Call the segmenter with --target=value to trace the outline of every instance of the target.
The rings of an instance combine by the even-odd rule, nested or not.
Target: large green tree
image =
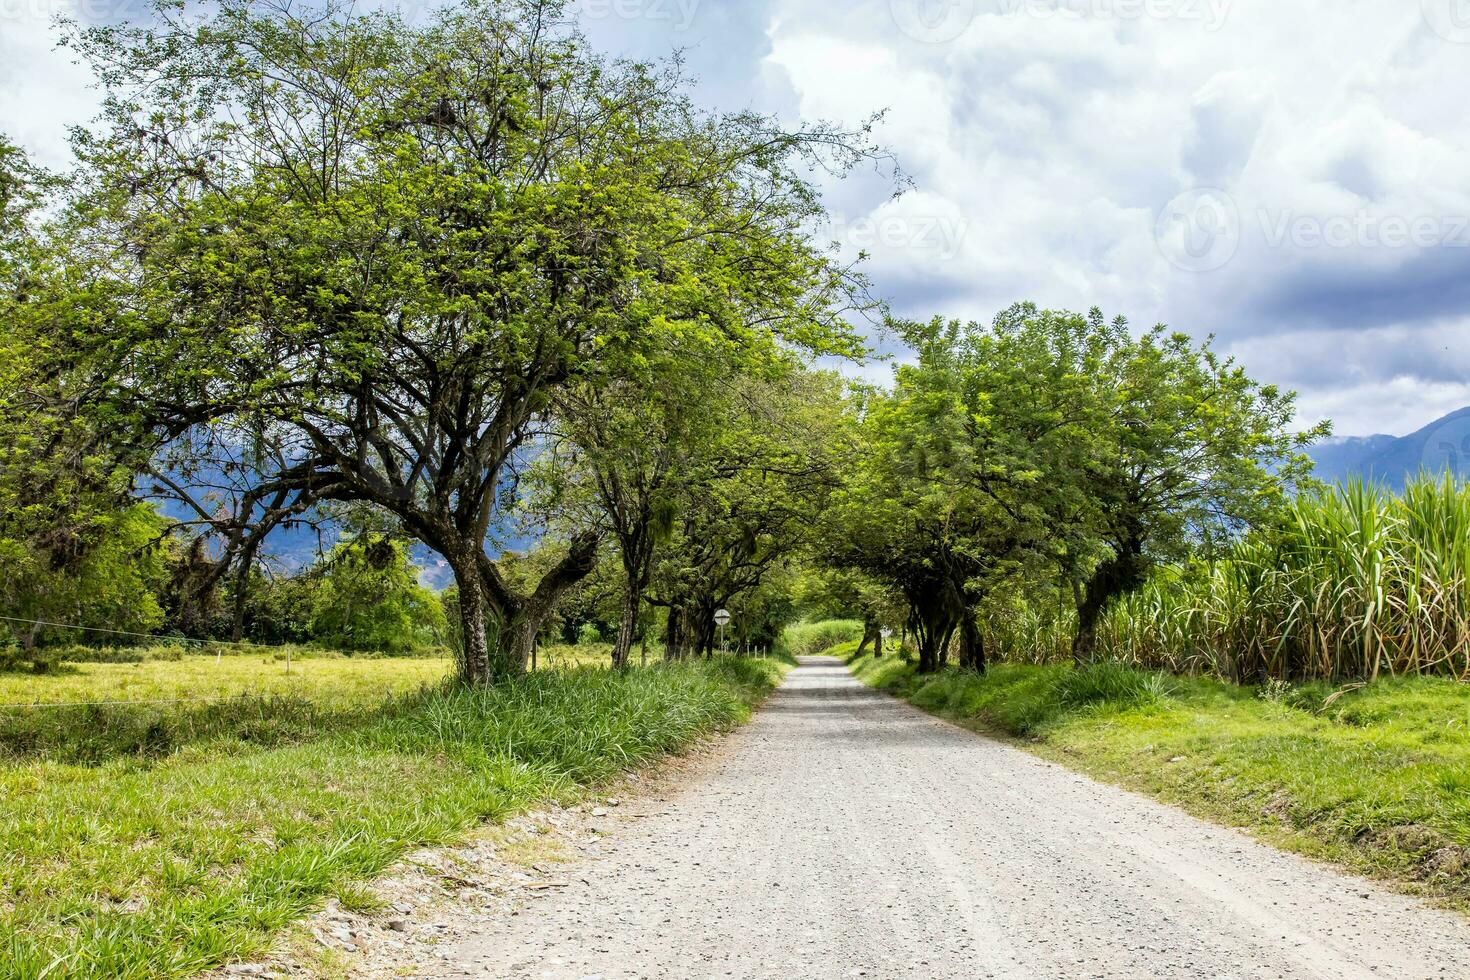
[[[319,579],[313,594],[312,634],[320,641],[345,650],[404,654],[443,643],[446,632],[444,613],[439,597],[420,583],[406,543],[379,536],[370,536],[341,544],[310,575]]]
[[[629,377],[567,386],[557,402],[568,458],[552,468],[564,481],[555,503],[562,511],[578,496],[596,513],[592,519],[607,527],[621,561],[624,587],[612,657],[614,667],[626,666],[653,570],[657,546],[670,540],[679,509],[694,485],[705,473],[699,461],[708,457],[708,447],[719,438],[722,416],[730,398],[725,386],[731,372],[741,371],[739,360],[720,356],[723,351],[677,339],[662,351],[657,351]]]
[[[1108,322],[1096,308],[1085,316],[1018,305],[1000,314],[988,329],[968,328],[966,406],[971,416],[991,421],[974,429],[983,454],[1009,475],[996,496],[1019,486],[1014,505],[1047,530],[1044,545],[1074,588],[1078,620],[1073,654],[1083,660],[1093,655],[1097,620],[1108,603],[1142,586],[1153,566],[1188,554],[1214,555],[1248,530],[1278,521],[1288,494],[1311,470],[1303,449],[1328,431],[1325,425],[1295,430],[1295,394],[1256,382],[1232,359],[1219,355],[1211,344],[1159,325],[1135,335],[1121,317]]]
[[[825,557],[838,566],[859,570],[901,593],[909,610],[905,626],[918,642],[920,670],[931,671],[945,664],[952,638],[959,634],[963,666],[983,671],[987,659],[972,610],[989,583],[1012,567],[1033,529],[1007,509],[1013,501],[995,494],[992,481],[1000,476],[992,462],[979,456],[972,431],[981,420],[966,408],[967,372],[959,326],[936,321],[926,324],[899,324],[905,338],[917,351],[916,362],[898,366],[892,390],[869,393],[862,405],[861,451],[824,522]]]
[[[86,290],[66,261],[63,246],[38,220],[61,187],[61,181],[31,165],[21,151],[0,137],[0,617],[0,637],[16,634],[27,648],[44,639],[73,641],[101,635],[40,625],[53,622],[97,629],[146,631],[160,624],[166,525],[153,510],[128,499],[130,473],[99,438],[78,407],[89,396],[86,374],[67,360],[50,357],[75,321],[70,311]]]
[[[1294,396],[1253,381],[1237,364],[1181,333],[1157,327],[1134,336],[1121,318],[1109,322],[1096,310],[1085,316],[1020,304],[1003,312],[989,325],[940,321],[896,325],[918,352],[916,363],[899,367],[893,391],[875,395],[865,412],[866,461],[855,469],[832,517],[832,558],[882,577],[903,592],[910,608],[909,628],[919,640],[921,669],[940,667],[952,637],[959,633],[962,664],[983,669],[985,659],[979,609],[994,588],[1018,578],[1062,578],[1073,591],[1077,615],[1074,655],[1091,657],[1098,618],[1107,604],[1142,585],[1154,564],[1189,553],[1208,553],[1279,516],[1286,492],[1310,467],[1301,449],[1324,430],[1293,431]]]
[[[865,153],[860,140],[826,126],[791,132],[752,114],[712,117],[692,107],[677,74],[597,59],[569,29],[555,0],[469,1],[413,26],[391,13],[358,14],[347,5],[225,0],[202,27],[178,23],[161,4],[157,26],[83,29],[71,39],[106,85],[106,124],[77,139],[87,190],[76,210],[76,228],[118,294],[105,319],[80,332],[81,356],[105,382],[92,403],[101,417],[151,437],[158,452],[227,444],[251,471],[253,503],[283,514],[322,501],[361,502],[384,510],[448,561],[457,580],[464,678],[473,681],[520,670],[555,599],[593,565],[597,542],[592,532],[573,535],[562,558],[527,590],[512,585],[485,546],[514,489],[513,469],[545,429],[557,392],[572,384],[609,385],[678,336],[712,337],[734,349],[846,347],[850,277],[809,244],[802,230],[821,209],[806,176],[811,165],[848,166]]]
[[[171,543],[165,532],[169,523],[144,502],[91,513],[82,536],[65,547],[48,548],[13,538],[0,541],[0,616],[0,635],[17,635],[27,650],[39,644],[111,642],[124,645],[164,624],[163,600],[168,584],[167,560]]]

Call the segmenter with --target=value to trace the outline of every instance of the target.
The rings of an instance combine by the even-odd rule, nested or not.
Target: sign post
[[[722,655],[726,654],[725,628],[730,622],[732,617],[728,610],[722,608],[716,611],[713,618],[720,629],[720,634]]]

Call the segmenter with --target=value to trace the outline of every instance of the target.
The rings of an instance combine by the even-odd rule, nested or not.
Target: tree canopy
[[[515,466],[550,428],[563,389],[633,384],[670,345],[706,346],[745,366],[780,360],[790,351],[853,353],[860,347],[844,315],[861,302],[859,283],[802,233],[821,207],[805,173],[811,165],[843,169],[870,154],[863,135],[823,126],[788,132],[759,115],[709,116],[690,104],[677,71],[607,61],[588,52],[553,2],[462,3],[415,27],[392,14],[229,0],[201,27],[162,17],[158,26],[85,28],[72,39],[107,87],[105,123],[76,141],[85,172],[73,231],[107,282],[105,319],[78,340],[98,386],[90,406],[137,445],[190,473],[228,447],[225,469],[247,471],[230,546],[236,550],[319,501],[363,502],[382,509],[450,562],[458,586],[467,679],[520,670],[554,600],[596,560],[596,529],[572,535],[565,554],[528,592],[512,588],[485,545],[512,492]]]
[[[1063,603],[1074,657],[1090,658],[1104,610],[1142,588],[1158,565],[1221,554],[1249,531],[1277,526],[1309,467],[1300,450],[1325,429],[1295,430],[1293,395],[1258,383],[1211,345],[1178,332],[1020,303],[986,322],[886,320],[906,348],[888,385],[860,385],[816,367],[821,357],[862,358],[866,323],[885,314],[862,276],[809,234],[824,213],[819,185],[865,162],[887,163],[865,126],[788,128],[755,113],[713,114],[694,105],[678,66],[615,62],[593,53],[556,0],[466,0],[417,23],[344,3],[222,0],[203,21],[186,22],[164,1],[146,25],[73,26],[68,41],[94,69],[106,95],[100,119],[75,135],[76,171],[60,182],[0,140],[0,544],[19,610],[49,574],[137,564],[96,595],[148,591],[171,628],[190,634],[334,635],[341,645],[393,648],[439,628],[405,548],[427,546],[448,567],[462,679],[477,683],[525,670],[538,638],[556,631],[610,636],[615,667],[657,632],[670,659],[713,651],[716,609],[731,608],[740,644],[769,645],[783,621],[812,604],[862,621],[869,642],[896,625],[917,642],[920,668],[986,668],[988,643],[1015,609]],[[329,526],[361,533],[285,577],[268,573],[268,542],[293,529]],[[377,565],[361,551],[385,540],[397,551]]]
[[[1301,449],[1324,430],[1292,431],[1293,396],[1252,381],[1236,363],[1162,325],[1134,336],[1121,318],[1108,322],[1097,309],[1084,316],[1020,304],[999,314],[990,325],[936,321],[895,325],[918,353],[916,364],[899,366],[892,391],[873,393],[864,409],[864,456],[829,516],[828,559],[879,577],[903,593],[909,606],[908,629],[918,639],[921,669],[937,668],[957,633],[962,665],[983,670],[986,661],[978,616],[982,601],[995,587],[1018,578],[1062,580],[1072,592],[1077,616],[1074,654],[1090,657],[1098,615],[1108,603],[1142,586],[1154,565],[1192,553],[1215,554],[1245,531],[1278,518],[1287,492],[1310,468]]]

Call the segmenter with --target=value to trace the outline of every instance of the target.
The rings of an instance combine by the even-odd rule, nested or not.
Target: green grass
[[[401,672],[368,680],[318,672],[312,688],[295,688],[290,698],[256,699],[256,708],[267,720],[282,702],[321,704],[322,728],[279,741],[229,723],[157,753],[109,753],[100,761],[65,758],[76,746],[63,740],[55,752],[13,756],[0,772],[0,977],[182,977],[235,957],[258,955],[281,927],[311,910],[330,892],[375,874],[411,847],[450,841],[471,827],[547,800],[572,798],[584,788],[743,719],[781,675],[776,661],[730,659],[614,673],[590,668],[550,671],[487,690],[425,689],[384,700],[388,690],[421,682],[411,674],[428,668],[410,661],[344,661],[341,666]],[[70,683],[76,674],[44,679]]]
[[[1174,677],[1105,663],[1079,671],[1069,666],[998,665],[983,677],[953,671],[923,678],[896,656],[875,661],[869,656],[850,663],[859,678],[941,716],[975,728],[1023,738],[1030,749],[1098,777],[1179,805],[1201,816],[1254,830],[1273,843],[1397,882],[1403,888],[1470,908],[1470,686],[1430,677],[1387,679],[1357,689],[1320,684],[1245,687],[1208,679]],[[854,645],[831,651],[852,656]]]
[[[851,641],[855,643],[861,639],[864,628],[862,622],[855,620],[827,620],[816,622],[802,622],[786,627],[781,637],[783,649],[793,656],[807,656],[821,654],[833,647]]]
[[[452,669],[448,659],[361,659],[317,654],[287,661],[280,655],[202,656],[161,657],[157,651],[142,651],[143,660],[133,663],[68,663],[50,674],[0,673],[0,762],[22,760],[95,763],[126,755],[161,757],[191,743],[229,737],[262,745],[277,745],[316,738],[327,732],[360,725],[377,713],[385,700],[443,681]]]
[[[453,666],[448,658],[350,658],[296,650],[287,673],[286,659],[279,653],[226,656],[160,656],[154,651],[140,651],[138,662],[66,663],[51,674],[0,673],[0,706],[40,702],[191,698],[247,694],[308,697],[317,702],[344,706],[376,703],[386,694],[406,692],[443,679]]]

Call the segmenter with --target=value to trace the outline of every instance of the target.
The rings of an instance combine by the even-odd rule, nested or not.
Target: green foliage
[[[850,659],[851,668],[866,682],[897,692],[925,709],[956,719],[984,719],[1014,734],[1032,736],[1046,732],[1074,717],[1164,706],[1170,702],[1175,686],[1161,674],[1143,671],[1120,664],[1101,662],[1074,668],[1067,666],[1036,668],[1017,665],[996,665],[981,679],[966,671],[945,671],[933,676],[916,673],[913,667],[894,657],[879,661]],[[854,649],[834,652],[851,655]]]
[[[330,0],[305,7],[223,0],[200,25],[163,17],[152,27],[80,27],[68,40],[96,70],[106,91],[104,124],[75,140],[85,176],[67,227],[78,252],[113,259],[91,310],[99,322],[69,330],[63,358],[88,365],[97,390],[88,416],[127,443],[171,451],[180,466],[198,465],[219,447],[251,447],[243,467],[267,508],[277,492],[291,508],[326,500],[374,507],[447,558],[459,587],[464,675],[475,682],[523,665],[556,597],[592,567],[596,530],[578,529],[566,556],[527,592],[510,588],[485,543],[506,517],[516,453],[555,423],[569,390],[636,391],[664,361],[713,353],[753,374],[791,354],[853,353],[859,346],[845,318],[860,284],[803,231],[822,211],[810,168],[840,171],[873,154],[865,135],[819,125],[791,133],[753,113],[713,116],[693,106],[678,70],[603,60],[590,51],[557,0],[459,3],[416,22]]]
[[[829,515],[829,559],[862,571],[902,592],[924,670],[940,667],[956,634],[964,666],[984,668],[983,634],[996,595],[1061,582],[1076,610],[1075,652],[1085,658],[1095,646],[1097,618],[1109,601],[1139,589],[1153,565],[1194,552],[1215,554],[1248,529],[1274,526],[1282,517],[1287,492],[1309,465],[1299,450],[1323,430],[1292,434],[1293,396],[1255,382],[1209,347],[1159,327],[1135,337],[1120,318],[1108,323],[1096,309],[1084,317],[1021,304],[1003,312],[989,326],[940,321],[895,324],[918,353],[917,362],[898,367],[892,393],[872,395],[863,406],[864,454]]]
[[[435,594],[420,584],[406,544],[381,537],[341,545],[326,558],[313,600],[313,637],[326,645],[347,650],[400,654],[445,644],[447,626],[443,606]]]
[[[844,400],[845,382],[830,372],[792,371],[766,379],[748,378],[730,382],[731,397],[716,440],[705,446],[698,460],[698,478],[685,484],[677,519],[667,542],[660,550],[652,582],[655,601],[668,610],[665,639],[673,657],[710,648],[716,641],[713,613],[723,605],[733,614],[732,643],[770,646],[792,616],[789,586],[797,565],[815,542],[820,519],[842,477],[842,470],[852,450],[852,407]]]
[[[1098,654],[1106,659],[1179,673],[1207,673],[1240,681],[1373,678],[1386,674],[1435,673],[1470,678],[1470,562],[1463,544],[1470,532],[1470,490],[1445,478],[1413,480],[1401,496],[1361,483],[1321,490],[1290,502],[1281,525],[1244,537],[1216,559],[1159,568],[1140,590],[1114,600],[1101,614],[1097,632]],[[1030,663],[1052,662],[1067,657],[1075,615],[1064,596],[1038,588],[995,605],[987,614],[993,648],[1003,658]]]
[[[688,539],[729,541],[738,535],[735,552],[696,551],[676,587],[705,595],[668,600],[684,616],[692,603],[741,606],[740,640],[769,641],[780,624],[772,620],[772,602],[755,597],[765,575],[806,531],[786,515],[813,511],[819,505],[833,447],[820,442],[841,415],[832,377],[808,373],[791,354],[758,357],[688,335],[651,356],[635,380],[609,383],[604,379],[571,388],[561,400],[561,420],[569,438],[564,452],[545,455],[533,473],[542,490],[537,505],[561,522],[592,519],[608,528],[622,567],[623,591],[614,659],[621,663],[642,620],[642,603],[657,571],[668,585],[672,561],[689,554]],[[788,493],[796,480],[804,496],[787,496],[785,510],[774,509],[764,498],[746,499],[747,514],[738,513],[735,494]],[[772,546],[760,548],[762,534]]]
[[[159,598],[168,581],[166,523],[149,505],[135,504],[122,510],[94,514],[65,547],[44,550],[32,543],[18,540],[0,541],[0,613],[19,618],[107,630],[150,632],[165,618]],[[11,643],[88,642],[101,637],[116,643],[119,637],[0,621],[0,643],[7,637]]]
[[[789,586],[795,614],[810,621],[859,618],[877,623],[898,624],[904,621],[903,597],[874,577],[851,568],[838,568],[809,565],[794,575]]]
[[[803,622],[788,626],[782,633],[783,644],[788,652],[795,656],[809,656],[823,654],[840,645],[861,639],[864,629],[863,622],[855,620],[829,620],[817,622]]]
[[[32,266],[37,260],[34,220],[35,214],[42,207],[48,193],[57,186],[56,179],[31,164],[24,152],[0,133],[0,302],[7,305],[24,301],[26,281],[37,271]]]
[[[1168,684],[1160,674],[1145,673],[1118,663],[1102,661],[1084,665],[1062,675],[1057,685],[1056,696],[1059,703],[1066,708],[1073,709],[1099,704],[1128,707],[1156,704],[1167,698]]]
[[[85,286],[76,280],[84,272],[59,260],[61,244],[37,219],[62,184],[28,163],[23,154],[0,136],[0,615],[120,629],[148,629],[158,623],[162,523],[146,507],[134,506],[127,493],[127,474],[119,469],[115,453],[99,444],[77,401],[88,389],[85,376],[72,361],[48,361],[71,328],[68,312],[84,301]],[[16,660],[5,648],[58,639],[77,641],[78,633],[33,632],[26,624],[0,622],[0,658]]]
[[[1154,565],[1193,553],[1209,556],[1224,550],[1246,530],[1270,528],[1281,520],[1288,492],[1311,466],[1301,450],[1327,428],[1293,433],[1294,395],[1252,381],[1238,365],[1184,335],[1159,326],[1135,338],[1121,318],[1107,324],[1097,309],[1086,317],[1041,311],[1024,304],[999,315],[991,329],[976,336],[969,351],[975,367],[971,405],[994,417],[986,452],[1019,479],[1015,503],[1041,530],[1042,547],[1078,592],[1076,654],[1092,654],[1098,617],[1109,602],[1142,587]]]
[[[1220,561],[1167,570],[1154,576],[1142,591],[1114,603],[1105,613],[1099,628],[1099,650],[1106,656],[1149,667],[1210,672],[1237,680],[1371,678],[1386,674],[1442,673],[1470,680],[1470,489],[1447,478],[1425,478],[1410,483],[1401,497],[1361,482],[1325,490],[1293,501],[1284,527],[1240,540]]]
[[[312,627],[321,579],[310,571],[292,576],[266,576],[255,568],[246,583],[243,632],[252,642],[269,645],[276,644],[304,643],[313,639]],[[236,586],[231,584],[231,600],[235,598],[232,592]],[[441,637],[438,642],[447,643],[447,637]]]

